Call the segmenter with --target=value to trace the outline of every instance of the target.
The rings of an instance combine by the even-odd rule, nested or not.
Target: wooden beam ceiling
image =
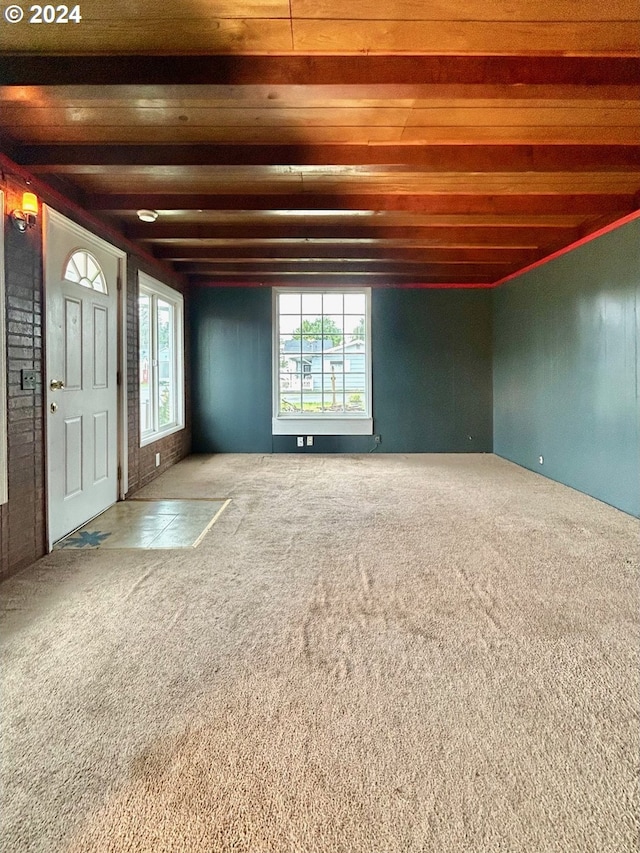
[[[640,198],[640,22],[636,0],[568,2],[491,0],[431,4],[410,0],[314,0],[222,0],[194,0],[187,4],[84,0],[81,23],[57,27],[22,24],[0,27],[0,135],[7,154],[31,173],[78,198],[85,207],[197,283],[407,286],[413,284],[485,286],[638,209]],[[144,207],[159,211],[156,224],[139,223],[135,212]]]

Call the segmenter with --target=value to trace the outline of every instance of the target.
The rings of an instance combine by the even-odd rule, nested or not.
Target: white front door
[[[118,335],[118,282],[125,254],[50,209],[46,209],[45,238],[46,359],[46,395],[49,546],[117,501],[118,495],[118,391],[117,387]]]

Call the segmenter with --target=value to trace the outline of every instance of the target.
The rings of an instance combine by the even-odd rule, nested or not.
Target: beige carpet
[[[3,853],[127,851],[286,853],[587,853],[638,851],[639,669],[638,520],[492,456],[194,456],[145,489],[143,497],[231,497],[231,504],[195,551],[57,551],[0,587],[3,604],[1,849]]]

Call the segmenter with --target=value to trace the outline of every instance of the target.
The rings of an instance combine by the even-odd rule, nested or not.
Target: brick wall
[[[40,225],[25,233],[19,233],[5,216],[5,259],[7,378],[7,416],[8,502],[0,507],[1,553],[0,578],[29,565],[45,552],[45,499],[43,398],[42,378],[44,365],[42,314],[42,266]],[[24,185],[9,181],[3,185],[6,214],[20,205]],[[23,391],[21,387],[21,369],[35,369],[38,377],[36,391]]]
[[[8,471],[9,501],[0,507],[0,579],[15,573],[46,553],[46,469],[44,435],[44,383],[45,367],[43,345],[43,271],[41,217],[36,228],[21,234],[13,226],[7,214],[4,221],[7,349]],[[183,291],[182,282],[168,271],[136,255],[126,243],[61,196],[36,180],[30,188],[36,191],[41,202],[47,203],[89,230],[127,251],[128,290],[127,295],[127,383],[129,450],[129,495],[137,490],[188,454],[191,444],[189,393],[186,402],[187,428],[141,449],[139,445],[137,319],[137,274],[139,268],[167,284]],[[19,206],[25,186],[25,172],[17,166],[14,175],[5,167],[0,184],[5,194],[5,214]],[[36,391],[22,391],[21,372],[24,368],[36,370],[37,382]],[[188,329],[185,337],[186,385],[188,390]],[[161,453],[161,466],[156,468],[154,455]]]

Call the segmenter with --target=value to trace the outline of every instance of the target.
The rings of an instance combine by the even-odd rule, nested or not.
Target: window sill
[[[272,418],[272,435],[373,435],[373,419],[365,415],[361,417],[346,416],[342,417],[276,417]]]
[[[141,438],[140,443],[140,447],[143,447],[153,443],[182,430],[185,428],[184,424],[178,424],[180,425],[175,425],[164,430]]]

